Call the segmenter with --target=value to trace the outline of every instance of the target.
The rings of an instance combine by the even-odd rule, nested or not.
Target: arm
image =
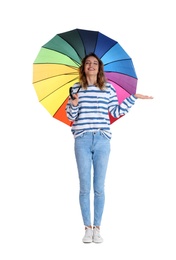
[[[140,99],[153,99],[153,97],[151,96],[139,94],[135,94],[131,95],[132,96],[126,98],[121,104],[118,103],[118,99],[117,98],[113,98],[115,102],[116,99],[116,103],[117,102],[115,106],[110,107],[110,112],[113,117],[117,118],[121,116],[122,115],[126,115],[124,114],[128,113],[131,108],[135,103],[135,100],[139,98]]]
[[[129,111],[134,104],[137,99],[138,98],[134,96],[136,95],[132,95],[123,100],[123,101],[120,105],[119,103],[115,88],[111,85],[109,85],[110,94],[109,105],[109,111],[111,115],[115,118],[119,118],[120,116],[124,115],[129,112]]]

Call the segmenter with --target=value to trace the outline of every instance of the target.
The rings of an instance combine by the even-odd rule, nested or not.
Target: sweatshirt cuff
[[[137,96],[136,98],[134,93],[132,96],[134,99],[138,99]]]
[[[71,104],[70,105],[72,109],[76,109],[80,106],[79,105],[75,106]]]

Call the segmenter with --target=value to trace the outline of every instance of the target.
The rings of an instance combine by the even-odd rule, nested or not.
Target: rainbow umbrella
[[[33,64],[33,84],[39,101],[53,117],[70,126],[73,124],[67,119],[65,109],[69,96],[69,89],[75,83],[79,81],[78,74],[78,69],[81,63],[82,58],[86,55],[93,52],[101,59],[104,65],[105,74],[108,82],[112,83],[116,90],[117,96],[120,104],[126,97],[136,93],[137,83],[137,78],[134,66],[131,58],[121,46],[118,42],[97,31],[93,31],[80,29],[76,29],[58,34],[45,44],[41,48]],[[111,124],[118,119],[110,117],[110,122]]]

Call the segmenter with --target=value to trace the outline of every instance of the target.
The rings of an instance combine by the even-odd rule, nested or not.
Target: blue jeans
[[[86,132],[79,136],[75,138],[75,154],[77,165],[79,177],[80,188],[79,195],[79,199],[83,221],[85,226],[91,226],[90,198],[91,184],[91,170],[93,167],[93,180],[94,202],[94,215],[93,226],[100,226],[101,224],[102,216],[104,208],[105,196],[104,189],[105,179],[109,157],[110,151],[110,140],[105,137],[101,131],[97,131],[95,132]]]

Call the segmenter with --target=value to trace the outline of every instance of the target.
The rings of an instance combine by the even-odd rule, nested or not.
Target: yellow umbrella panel
[[[78,69],[76,68],[69,67],[65,65],[55,64],[33,64],[33,72],[34,70],[33,79],[33,84],[40,103],[46,108],[51,115],[59,120],[57,112],[68,98],[69,89],[74,83],[78,82]],[[64,110],[64,112],[61,119],[65,123],[70,125],[70,123],[66,117],[65,112]]]

